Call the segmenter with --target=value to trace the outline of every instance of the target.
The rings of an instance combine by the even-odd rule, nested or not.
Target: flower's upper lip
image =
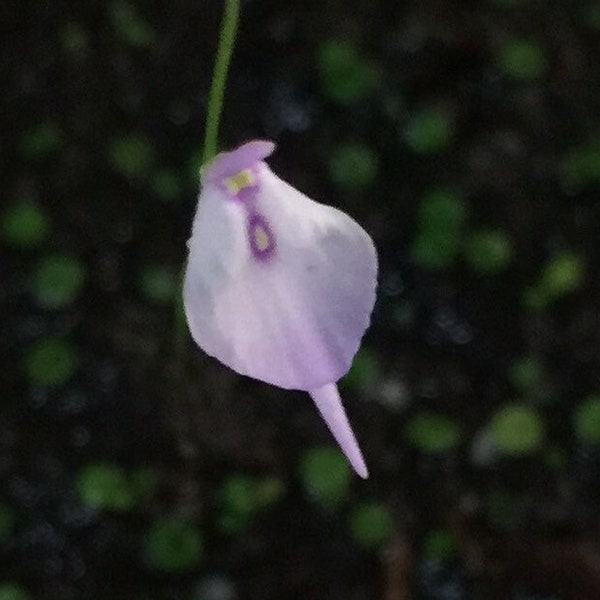
[[[250,167],[272,154],[275,148],[275,143],[268,140],[252,140],[242,145],[230,152],[224,152],[217,155],[209,164],[202,168],[202,176],[204,180],[215,183],[219,182],[228,177],[234,176],[242,170]]]

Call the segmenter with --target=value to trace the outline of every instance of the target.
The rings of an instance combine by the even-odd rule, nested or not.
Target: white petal
[[[274,251],[264,260],[258,260],[253,254],[248,241],[248,207],[242,202],[232,199],[216,185],[206,185],[201,195],[189,247],[190,251],[184,286],[184,300],[189,327],[196,342],[208,353],[239,373],[285,388],[311,390],[335,381],[347,372],[369,321],[375,298],[377,266],[375,250],[369,237],[356,222],[339,210],[314,202],[275,176],[263,162],[258,167],[259,190],[250,210],[264,217],[274,237]]]

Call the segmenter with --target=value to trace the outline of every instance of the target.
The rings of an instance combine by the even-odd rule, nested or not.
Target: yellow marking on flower
[[[254,229],[253,233],[256,247],[260,252],[264,252],[269,248],[270,244],[270,240],[269,236],[266,231],[262,226],[258,225]]]
[[[225,179],[225,183],[230,192],[234,194],[239,193],[243,189],[250,186],[254,183],[254,179],[252,173],[250,169],[245,169],[232,176]]]

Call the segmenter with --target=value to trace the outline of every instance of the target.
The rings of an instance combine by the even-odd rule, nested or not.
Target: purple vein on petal
[[[253,212],[248,214],[247,219],[247,233],[250,246],[253,256],[259,260],[263,260],[272,255],[275,249],[275,239],[272,230],[264,217],[260,213]]]
[[[326,424],[345,455],[357,474],[363,478],[368,478],[368,470],[361,452],[353,432],[350,425],[337,388],[336,383],[330,383],[320,388],[308,391]]]

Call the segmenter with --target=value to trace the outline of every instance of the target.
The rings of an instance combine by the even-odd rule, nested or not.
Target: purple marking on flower
[[[194,221],[184,284],[184,304],[187,321],[194,340],[206,352],[237,372],[283,388],[308,391],[338,443],[359,475],[366,477],[367,470],[342,406],[335,382],[348,371],[370,319],[375,300],[377,280],[377,256],[372,240],[356,222],[343,212],[314,201],[277,177],[263,160],[275,147],[271,142],[254,140],[229,153],[220,154],[203,172],[203,184]],[[273,257],[276,251],[277,260],[269,260],[267,269],[262,259]]]
[[[259,213],[252,212],[247,215],[247,233],[250,246],[254,258],[261,260],[269,258],[273,253],[275,249],[275,238],[265,218]]]

